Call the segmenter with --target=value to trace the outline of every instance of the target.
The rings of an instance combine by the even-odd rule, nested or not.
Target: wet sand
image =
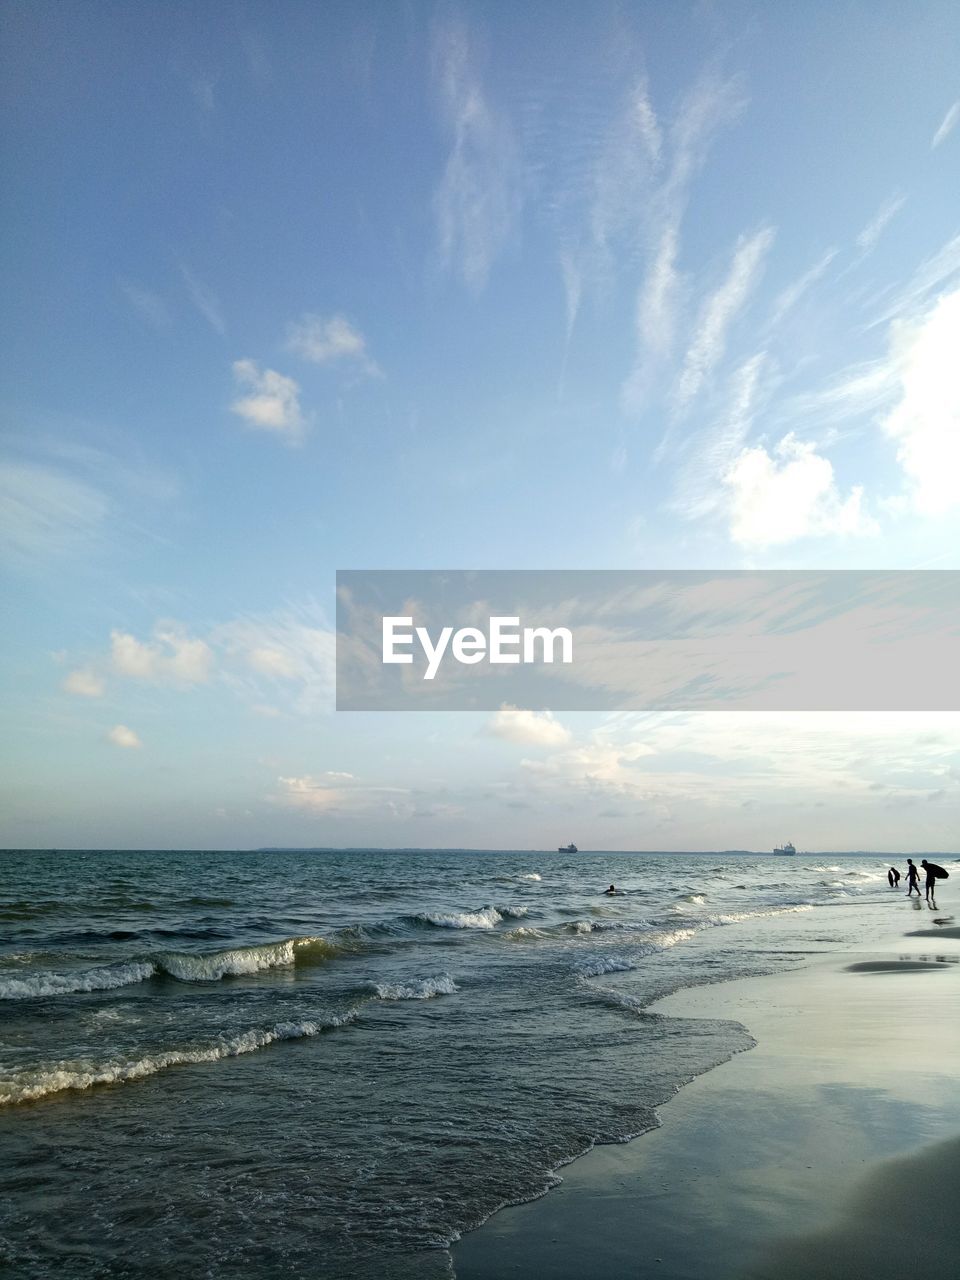
[[[660,1111],[662,1128],[621,1146],[599,1147],[562,1171],[564,1184],[536,1203],[505,1209],[452,1249],[458,1280],[537,1275],[545,1280],[654,1278],[665,1280],[948,1280],[960,1274],[960,930],[950,924],[907,932],[908,918],[898,915],[883,945],[817,957],[793,972],[682,991],[651,1007],[658,1016],[728,1017],[746,1025],[758,1045],[687,1085]]]

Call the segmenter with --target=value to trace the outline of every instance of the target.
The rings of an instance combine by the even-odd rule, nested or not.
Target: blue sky
[[[960,726],[954,716],[598,716],[334,714],[331,700],[334,571],[338,568],[960,568],[960,78],[960,15],[953,4],[638,4],[128,4],[9,3],[2,73],[4,160],[2,451],[5,719],[0,844],[238,847],[286,843],[641,848],[767,847],[786,836],[809,848],[955,848],[960,790]]]

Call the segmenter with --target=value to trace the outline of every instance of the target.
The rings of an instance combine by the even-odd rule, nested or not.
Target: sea
[[[0,1265],[17,1277],[230,1276],[428,1279],[454,1275],[449,1245],[501,1208],[549,1193],[567,1164],[598,1143],[624,1142],[658,1125],[657,1109],[686,1082],[753,1044],[746,1029],[731,1021],[669,1018],[648,1009],[652,1001],[679,988],[783,969],[818,951],[841,949],[909,905],[886,885],[887,856],[348,850],[193,851],[0,851]]]

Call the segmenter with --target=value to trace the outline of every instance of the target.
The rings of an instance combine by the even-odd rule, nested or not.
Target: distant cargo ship
[[[774,855],[781,856],[792,856],[796,855],[796,849],[792,842],[787,842],[783,846],[775,847],[773,850]]]
[[[570,845],[558,847],[558,852],[573,853],[577,853],[579,848],[573,843],[568,844]]]

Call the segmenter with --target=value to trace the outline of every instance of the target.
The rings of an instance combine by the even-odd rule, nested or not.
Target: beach
[[[597,1148],[563,1171],[563,1184],[540,1201],[503,1211],[453,1248],[457,1280],[531,1274],[563,1280],[568,1277],[778,1280],[935,1279],[960,1275],[960,1020],[960,934],[949,912],[927,914],[897,902],[886,940],[874,933],[862,942],[809,960],[790,972],[683,990],[652,1005],[649,1012],[665,1018],[730,1018],[747,1027],[757,1044],[684,1086],[660,1111],[661,1127],[629,1143]]]
[[[884,1230],[869,1228],[899,1277],[929,1275],[951,1255],[925,1185],[952,1153],[933,1149],[960,1133],[960,1085],[954,1080],[960,943],[946,893],[942,913],[887,888],[885,861],[874,855],[613,854],[530,851],[4,852],[0,915],[0,1265],[26,1280],[184,1274],[311,1280],[319,1258],[335,1280],[436,1280],[517,1276],[789,1276],[785,1258],[811,1257],[811,1239],[797,1249],[783,1237],[826,1230],[862,1240],[856,1217],[837,1219],[844,1203],[884,1160],[923,1157],[895,1214],[880,1191]],[[889,1234],[904,1247],[932,1252],[919,1270],[896,1254]]]

